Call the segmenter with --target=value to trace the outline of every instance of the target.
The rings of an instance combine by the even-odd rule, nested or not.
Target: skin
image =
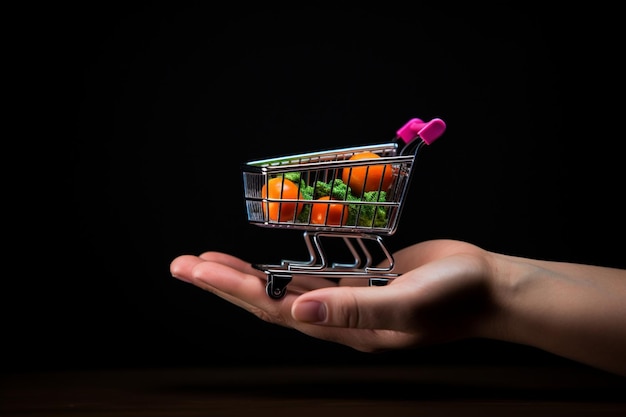
[[[384,287],[368,287],[362,279],[333,283],[327,280],[295,275],[289,285],[287,294],[278,300],[268,297],[265,290],[266,276],[245,261],[224,253],[207,252],[198,256],[182,255],[171,261],[170,270],[173,276],[212,293],[246,310],[265,321],[294,329],[313,337],[345,345],[364,352],[377,352],[395,349],[403,349],[470,338],[485,338],[529,345],[619,375],[626,375],[626,270],[597,266],[522,258],[487,251],[472,244],[451,240],[433,240],[409,246],[394,254],[395,270],[403,274]]]

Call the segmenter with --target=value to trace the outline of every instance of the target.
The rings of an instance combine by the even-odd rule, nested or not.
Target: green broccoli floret
[[[348,200],[352,197],[351,190],[341,179],[334,179],[327,183],[322,181],[317,181],[315,185],[314,192],[314,198],[318,199],[322,197],[329,196],[333,199],[340,200]]]
[[[363,200],[369,202],[385,202],[386,200],[386,192],[384,191],[368,191],[370,192],[365,192],[363,196]]]
[[[387,224],[387,207],[370,204],[350,204],[350,211],[349,224],[357,224],[358,226],[373,227],[385,227]],[[382,202],[386,201],[386,191],[372,191],[370,192],[365,192],[361,201],[369,203],[376,202]]]
[[[297,172],[289,172],[284,174],[284,177],[289,180],[297,184],[301,181],[301,173]]]
[[[303,196],[303,199],[308,200],[309,200],[313,199],[314,191],[314,187],[306,184],[303,180],[301,184],[300,190]]]

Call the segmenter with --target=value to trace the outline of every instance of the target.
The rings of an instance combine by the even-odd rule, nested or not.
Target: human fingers
[[[192,283],[193,270],[194,266],[205,261],[198,256],[190,255],[181,255],[172,260],[170,264],[170,272],[172,276],[180,280],[188,283]]]
[[[321,289],[303,294],[293,303],[292,314],[295,319],[304,322],[331,327],[362,329],[382,329],[403,331],[410,330],[406,314],[410,306],[407,301],[406,287],[398,278],[387,285],[380,287],[345,286],[334,288]]]
[[[233,298],[221,293],[221,291],[202,280],[204,268],[201,266],[209,261],[205,259],[214,259],[216,265],[220,265],[218,261],[224,262],[224,268],[228,268],[227,274],[232,275],[252,273],[251,276],[255,273],[246,263],[229,255],[212,252],[208,252],[200,256],[186,255],[182,255],[174,259],[170,265],[170,271],[172,276],[183,281],[197,286],[200,288],[226,299],[232,303],[249,311],[254,311],[254,307],[240,300]]]
[[[265,280],[259,279],[258,274],[250,274],[221,263],[212,261],[205,261],[195,265],[193,273],[193,283],[198,286],[244,309],[267,322],[295,329],[303,333],[316,338],[339,343],[361,350],[370,351],[384,350],[397,347],[399,343],[392,337],[386,336],[394,333],[383,330],[373,332],[369,329],[341,329],[337,327],[326,327],[314,325],[297,320],[292,316],[292,306],[297,299],[310,291],[301,292],[294,289],[293,283],[289,283],[287,293],[279,299],[273,299],[268,296],[265,289]],[[299,276],[295,278],[319,285],[328,281],[312,276]],[[236,261],[235,266],[241,266]]]
[[[257,276],[260,278],[264,278],[264,273],[254,267],[249,263],[232,255],[215,251],[207,251],[198,256],[192,255],[181,255],[174,259],[170,264],[170,271],[173,276],[183,281],[191,283],[192,281],[193,268],[198,264],[207,261],[215,262],[229,266],[244,273]]]
[[[261,271],[253,267],[252,264],[232,255],[225,253],[214,251],[208,251],[203,253],[199,256],[202,260],[207,261],[216,262],[223,265],[226,265],[232,268],[247,274],[256,276],[260,278],[264,278],[265,274]]]
[[[290,313],[290,303],[295,296],[311,289],[334,284],[326,280],[314,280],[303,277],[296,277],[289,285],[285,296],[278,300],[270,298],[266,291],[267,278],[264,272],[259,270],[248,263],[234,256],[218,252],[206,252],[198,256],[184,255],[177,258],[172,262],[170,268],[173,276],[197,286],[222,298],[248,311],[265,321],[285,326],[291,327],[293,320]]]
[[[489,303],[485,301],[488,297],[485,285],[485,270],[480,258],[464,254],[459,254],[428,263],[399,277],[385,287],[347,287],[309,292],[296,299],[291,312],[296,320],[325,327],[370,330],[362,333],[358,341],[362,350],[367,348],[366,343],[372,348],[380,349],[386,346],[399,347],[410,344],[415,345],[435,343],[468,337],[472,330],[470,323]],[[346,335],[345,331],[339,337]]]
[[[259,269],[248,262],[234,256],[222,252],[209,251],[200,255],[200,258],[206,261],[211,261],[230,266],[231,267],[247,274],[257,276],[267,282],[267,274],[261,269],[268,269],[263,266]],[[300,293],[312,290],[313,289],[322,288],[335,285],[331,281],[319,276],[301,273],[293,273],[290,281],[288,285],[288,290],[293,292]]]
[[[289,291],[279,300],[271,299],[266,292],[266,281],[264,277],[259,276],[258,271],[251,273],[234,268],[229,265],[213,261],[205,261],[196,265],[193,272],[193,284],[222,298],[248,311],[264,321],[284,326],[290,327],[290,318],[289,313],[291,303],[296,296],[293,291]]]

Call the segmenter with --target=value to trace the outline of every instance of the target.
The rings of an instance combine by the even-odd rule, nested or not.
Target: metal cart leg
[[[305,244],[309,254],[309,261],[285,260],[281,260],[281,265],[288,267],[288,266],[293,265],[296,267],[313,267],[320,262],[318,257],[319,251],[319,244],[316,237],[314,235],[313,238],[316,241],[314,246],[311,235],[306,230],[303,234]]]
[[[395,263],[393,256],[387,249],[380,235],[360,233],[358,235],[333,232],[318,232],[305,232],[304,237],[310,256],[309,261],[282,261],[280,265],[265,265],[255,264],[254,267],[265,272],[267,277],[266,290],[267,295],[273,299],[279,299],[285,296],[288,284],[292,281],[293,274],[301,274],[318,275],[327,278],[367,278],[370,286],[385,286],[398,275],[392,272]],[[322,238],[332,238],[341,238],[346,245],[353,257],[353,263],[334,263],[330,264],[321,242]],[[373,257],[364,240],[372,241],[378,244],[387,261],[387,265],[377,267],[373,265]]]

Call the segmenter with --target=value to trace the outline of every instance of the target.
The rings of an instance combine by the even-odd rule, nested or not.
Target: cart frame
[[[427,122],[414,118],[407,122],[390,142],[297,154],[248,162],[242,166],[245,202],[248,222],[261,227],[302,230],[309,257],[303,261],[283,260],[278,264],[258,264],[252,265],[266,274],[267,279],[266,292],[270,298],[279,299],[283,297],[294,275],[316,276],[329,279],[366,278],[369,286],[381,286],[400,275],[394,271],[395,263],[393,256],[384,243],[383,236],[393,235],[397,230],[406,195],[410,186],[414,163],[422,146],[432,144],[446,129],[445,123],[437,118]],[[322,238],[340,238],[353,258],[351,262],[332,262],[322,244]],[[369,242],[373,242],[380,250],[385,260],[375,266]],[[339,220],[331,221],[331,205],[348,207]],[[268,191],[270,180],[278,181],[279,195],[272,195]],[[353,181],[358,176],[361,182],[375,184],[357,194],[353,190],[364,185]],[[351,159],[354,155],[368,151],[374,156],[360,159]],[[319,200],[320,192],[328,196],[329,200]],[[291,187],[291,198],[287,198],[286,187]],[[391,177],[388,184],[383,178]],[[318,216],[312,216],[314,209]]]

